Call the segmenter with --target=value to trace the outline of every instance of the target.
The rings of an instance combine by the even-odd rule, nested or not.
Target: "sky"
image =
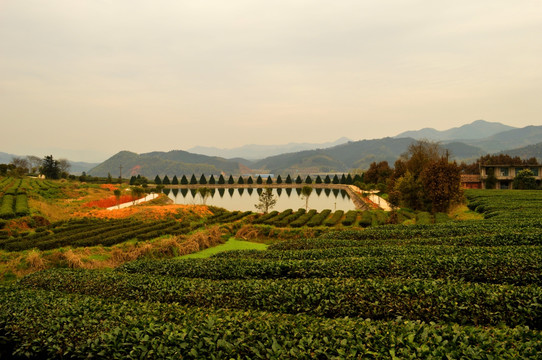
[[[227,0],[0,0],[0,151],[21,155],[66,157],[74,161],[101,162],[123,149],[139,153],[154,151],[185,150],[197,145],[231,148],[247,144],[284,144],[292,142],[324,143],[345,136],[353,140],[380,138],[427,127],[443,130],[482,119],[518,127],[542,124],[542,0],[460,0],[452,1],[416,0]]]

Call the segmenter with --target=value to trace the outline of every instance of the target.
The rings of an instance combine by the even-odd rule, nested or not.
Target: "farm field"
[[[231,212],[218,209],[176,210],[154,219],[153,205],[136,207],[139,215],[113,219],[96,216],[101,209],[77,210],[86,216],[61,220],[28,231],[0,232],[0,255],[6,258],[31,253],[50,259],[59,253],[91,252],[96,259],[126,258],[102,267],[83,261],[80,267],[66,261],[29,272],[18,280],[5,282],[0,287],[0,355],[24,359],[55,358],[186,358],[190,359],[269,358],[379,358],[402,359],[406,358],[533,359],[542,358],[542,191],[500,191],[472,190],[467,193],[470,220],[457,221],[450,217],[399,212],[400,224],[389,224],[379,212],[313,212],[300,209],[259,215],[249,212]],[[188,253],[223,243],[230,237],[260,240],[269,245],[266,250],[236,250],[220,252],[208,258],[178,258],[184,248]],[[138,248],[143,256],[127,256]]]

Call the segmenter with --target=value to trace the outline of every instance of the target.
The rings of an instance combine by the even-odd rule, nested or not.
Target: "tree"
[[[419,210],[423,208],[424,200],[424,196],[422,184],[409,171],[395,181],[394,191],[390,192],[391,199],[389,199],[392,205],[397,206],[402,205],[412,209]]]
[[[133,205],[135,205],[137,200],[142,197],[142,196],[145,192],[146,191],[142,188],[138,186],[133,186],[135,187],[131,187],[131,191],[133,203]]]
[[[171,184],[170,180],[167,175],[165,175],[162,181],[162,184],[165,185],[169,185]]]
[[[281,184],[283,182],[281,177],[282,176],[278,175],[276,181],[277,184]]]
[[[190,184],[194,185],[198,183],[196,178],[194,173],[193,175],[192,173],[191,181],[190,179]]]
[[[242,176],[239,176],[237,183],[240,184],[244,184],[244,180]]]
[[[60,170],[59,165],[57,160],[54,160],[52,155],[48,155],[50,156],[45,156],[43,160],[42,159],[42,164],[40,169],[40,173],[44,175],[47,179],[59,179],[60,177]]]
[[[346,177],[343,173],[340,180],[341,185],[342,184],[346,184]]]
[[[66,159],[62,158],[58,160],[58,164],[60,171],[60,176],[63,178],[67,178],[69,174],[70,168],[71,170],[71,165],[69,161]]]
[[[26,158],[18,157],[13,157],[11,163],[13,167],[10,172],[10,176],[19,177],[21,177],[25,175],[29,172],[29,164]]]
[[[303,186],[303,187],[301,190],[301,194],[302,198],[304,198],[306,202],[306,210],[308,210],[308,204],[309,198],[312,192],[312,187],[308,186]]]
[[[186,185],[188,184],[188,180],[184,174],[183,175],[180,181],[180,182],[182,185]]]
[[[171,182],[172,185],[178,185],[179,183],[179,181],[176,175],[175,174]]]
[[[215,177],[214,179],[214,175],[211,174],[210,178],[209,179],[209,184],[215,184],[216,182]]]
[[[2,176],[6,176],[16,167],[12,164],[0,164],[0,175]]]
[[[460,170],[456,163],[449,163],[447,159],[444,157],[439,160],[427,164],[420,175],[421,180],[426,198],[431,202],[431,208],[432,212],[447,212],[451,204],[460,200],[462,196],[462,192],[460,186]]]
[[[113,182],[113,181],[112,177],[110,173],[108,173],[107,179],[107,183],[110,184],[114,183]],[[134,179],[135,181],[135,177],[134,175]]]
[[[305,182],[306,184],[310,184],[312,183],[312,179],[311,179],[310,175],[307,175],[306,180],[305,178]]]
[[[220,177],[219,175],[218,184],[225,184],[225,179],[223,175],[221,173]]]
[[[120,204],[121,190],[119,189],[115,189],[113,192],[115,197],[116,197],[117,202],[117,206],[120,207],[119,204],[120,206],[119,202]]]
[[[257,184],[261,184],[263,183],[263,179],[262,179],[261,175],[258,175],[256,182]]]
[[[161,185],[162,183],[161,179],[160,179],[159,175],[156,175],[155,180],[154,178],[154,183],[157,185]]]
[[[364,177],[364,181],[367,183],[377,184],[381,183],[385,183],[390,178],[394,171],[389,167],[388,161],[382,161],[378,163],[375,162],[371,163],[369,169],[365,172]]]
[[[318,184],[322,184],[323,181],[322,180],[320,176],[321,175],[317,175],[316,180],[315,178],[315,183]]]
[[[340,181],[337,175],[334,175],[332,182],[334,184],[339,184],[340,182]]]
[[[324,180],[325,185],[326,184],[330,184],[331,182],[330,176],[328,175],[327,174]]]
[[[363,180],[362,175],[358,174],[355,174],[354,179],[353,177],[353,182],[354,184],[360,182],[360,183],[364,181]]]
[[[303,182],[303,181],[300,176],[299,174],[296,178],[295,183],[298,184],[302,184]]]
[[[275,206],[277,201],[273,193],[271,188],[266,188],[264,192],[263,190],[259,195],[259,200],[258,204],[255,204],[255,208],[261,211],[265,214],[267,214],[269,210]]]
[[[42,163],[42,159],[36,156],[31,155],[26,157],[29,167],[29,171],[34,174],[39,172],[39,169]]]
[[[129,185],[135,185],[137,180],[136,176],[132,175],[129,182]]]
[[[524,169],[520,171],[519,171],[514,179],[513,184],[513,188],[516,189],[523,190],[536,189],[537,187],[536,181],[535,177],[533,173],[530,169]]]
[[[271,176],[268,176],[266,183],[269,185],[273,184],[273,181]]]
[[[290,174],[288,174],[286,179],[285,182],[287,184],[292,184],[292,180],[290,176]]]
[[[207,184],[207,182],[206,178],[204,174],[202,174],[199,181],[199,184]]]
[[[448,162],[448,153],[436,143],[425,140],[418,140],[410,145],[408,149],[395,164],[395,169],[388,178],[388,189],[389,199],[393,206],[400,204],[416,210],[429,210],[433,212],[447,211],[452,203],[461,199],[462,195],[460,187],[460,168],[457,164]],[[368,170],[365,175],[365,179],[374,177]],[[374,166],[375,174],[380,166]]]
[[[247,180],[247,184],[253,184],[253,181],[252,176],[249,176]]]
[[[232,175],[230,175],[228,179],[228,184],[234,184],[235,182],[235,181]]]
[[[423,140],[418,140],[409,145],[406,152],[401,155],[401,159],[405,160],[406,164],[406,169],[417,179],[426,166],[430,163],[439,161],[442,157],[446,157],[446,151],[437,143],[422,139]]]

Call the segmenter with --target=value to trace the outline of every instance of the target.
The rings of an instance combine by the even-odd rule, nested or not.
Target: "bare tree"
[[[19,157],[13,157],[11,163],[11,164],[15,166],[10,175],[20,177],[28,173],[29,169],[29,165],[27,160],[25,158]]]
[[[272,192],[272,188],[266,188],[266,190],[259,194],[259,203],[255,205],[256,209],[261,210],[264,214],[268,213],[269,209],[274,207],[275,206],[277,201],[275,197]]]
[[[62,178],[65,175],[69,174],[69,171],[71,167],[71,165],[67,159],[66,159],[63,158],[58,160],[58,165]]]
[[[36,156],[30,155],[26,157],[26,159],[29,165],[29,169],[31,173],[38,173],[39,171],[39,169],[42,164],[42,159]]]

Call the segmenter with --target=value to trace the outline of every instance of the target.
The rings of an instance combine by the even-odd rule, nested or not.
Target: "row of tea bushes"
[[[194,359],[242,358],[253,359],[265,358],[282,359],[317,358],[325,359],[352,358],[439,358],[500,359],[539,358],[542,351],[542,333],[525,327],[504,327],[491,328],[429,323],[401,319],[386,321],[375,321],[356,318],[327,319],[309,316],[276,314],[250,310],[215,309],[198,307],[186,307],[175,304],[149,302],[123,301],[55,292],[0,287],[0,331],[2,338],[0,357],[10,358],[14,355],[25,359],[54,358],[87,359],[92,358],[117,359],[169,359],[173,358]]]
[[[140,241],[148,240],[165,235],[175,235],[186,234],[192,229],[189,224],[169,220],[158,222],[148,222],[136,221],[128,219],[120,219],[116,220],[97,220],[72,224],[61,223],[53,225],[49,230],[43,230],[32,233],[28,232],[22,233],[15,237],[0,237],[0,248],[10,251],[18,251],[36,248],[42,250],[47,250],[66,246],[79,247],[102,245],[109,246],[129,240],[136,239]],[[57,225],[58,230],[54,228]]]
[[[349,317],[368,318],[378,320],[391,320],[401,317],[405,319],[438,322],[452,322],[456,324],[526,326],[536,329],[542,329],[542,308],[538,302],[542,295],[542,288],[538,286],[515,286],[440,280],[324,278],[308,279],[279,279],[271,280],[251,279],[219,281],[204,279],[193,279],[143,274],[127,274],[118,272],[56,269],[32,274],[22,279],[18,285],[26,288],[68,292],[124,300],[159,302],[204,307],[218,307],[236,309],[249,309],[292,314],[303,314],[327,318]]]
[[[230,279],[260,279],[331,278],[345,277],[350,278],[383,278],[388,277],[410,279],[414,278],[459,280],[472,282],[526,285],[533,284],[542,285],[542,251],[530,252],[519,250],[510,252],[479,251],[475,252],[457,252],[453,255],[445,254],[418,253],[396,254],[389,256],[381,255],[349,258],[341,257],[318,260],[292,260],[236,258],[217,257],[211,259],[161,260],[149,260],[127,263],[119,269],[124,272],[181,277],[215,279],[219,280]],[[534,250],[540,250],[539,246]]]

